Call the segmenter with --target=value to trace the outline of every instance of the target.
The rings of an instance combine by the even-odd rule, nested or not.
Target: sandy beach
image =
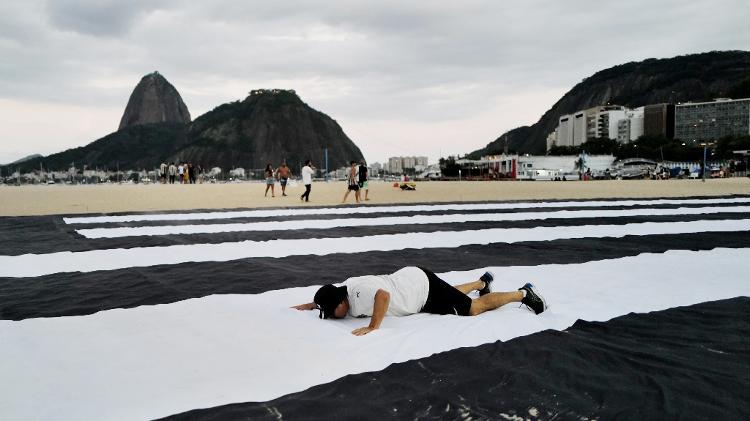
[[[345,182],[317,182],[313,184],[310,203],[301,202],[298,197],[305,189],[299,184],[287,188],[288,197],[282,197],[277,184],[275,197],[263,195],[265,185],[261,183],[207,184],[185,185],[98,185],[0,186],[0,216],[72,214],[208,209],[314,206],[340,205],[346,189]],[[406,203],[559,199],[624,198],[715,196],[750,194],[750,178],[732,178],[732,179],[656,181],[649,180],[564,182],[418,182],[416,191],[403,191],[386,182],[370,182],[370,200],[362,204],[393,204]],[[355,204],[351,193],[346,204]]]

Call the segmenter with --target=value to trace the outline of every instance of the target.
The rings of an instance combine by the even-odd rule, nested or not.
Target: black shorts
[[[289,178],[286,178],[282,177],[281,179],[280,177],[280,182],[281,186],[286,186],[288,179]]]
[[[359,186],[356,184],[352,184],[348,185],[348,190],[353,191],[357,191],[359,190]]]
[[[451,314],[466,316],[470,315],[470,309],[472,301],[470,297],[449,284],[427,269],[419,267],[427,275],[429,284],[429,290],[427,300],[421,312],[444,315]]]

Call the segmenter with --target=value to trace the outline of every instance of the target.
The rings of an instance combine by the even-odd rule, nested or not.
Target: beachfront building
[[[593,121],[588,121],[587,134],[587,140],[602,138],[616,139],[618,131],[618,122],[622,119],[626,118],[626,114],[629,110],[622,106],[610,105],[595,107],[588,114],[593,117]]]
[[[675,122],[675,104],[662,103],[644,106],[644,122],[643,135],[653,137],[665,137],[670,139],[674,138]]]
[[[625,118],[619,120],[617,124],[617,135],[616,139],[621,143],[629,143],[637,139],[643,135],[644,131],[644,107],[640,107],[635,109],[625,111]]]
[[[576,165],[581,159],[581,155],[546,156],[522,155],[518,157],[517,171],[515,177],[520,180],[551,180],[564,177],[570,180],[574,179],[578,179],[578,172],[580,168]],[[584,155],[584,169],[589,169],[594,173],[601,173],[613,168],[613,164],[616,158],[612,155]]]
[[[548,151],[552,146],[578,146],[589,140],[599,138],[605,138],[616,139],[618,131],[618,122],[622,119],[626,118],[627,108],[617,105],[605,105],[588,108],[571,114],[563,115],[559,117],[558,125],[553,134],[550,134],[547,139],[547,147]]]
[[[675,106],[675,128],[674,137],[684,141],[709,141],[718,139],[725,136],[738,135],[750,135],[750,98],[736,100],[728,99],[718,99],[710,102],[690,103],[679,104]]]
[[[581,159],[581,155],[550,156],[504,154],[487,156],[477,160],[464,160],[456,161],[464,167],[471,166],[487,169],[488,178],[495,179],[542,180],[552,180],[565,177],[570,180],[577,179],[580,168],[577,164]],[[613,168],[615,159],[614,155],[584,155],[584,169],[590,169],[594,173],[602,173]]]

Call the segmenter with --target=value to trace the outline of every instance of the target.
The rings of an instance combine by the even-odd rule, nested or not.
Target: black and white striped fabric
[[[0,419],[149,419],[161,417],[215,419],[439,418],[544,419],[702,417],[746,418],[750,414],[744,390],[750,390],[750,301],[750,196],[706,198],[470,203],[107,215],[0,218],[0,415]],[[419,315],[387,319],[380,330],[360,338],[349,333],[367,320],[319,320],[316,312],[291,311],[290,306],[309,301],[319,285],[365,274],[389,273],[410,264],[428,267],[453,284],[476,280],[486,269],[495,272],[494,290],[514,290],[530,280],[542,291],[551,308],[539,316],[513,305],[474,317]]]

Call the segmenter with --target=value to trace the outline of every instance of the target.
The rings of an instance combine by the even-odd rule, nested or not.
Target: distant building
[[[552,145],[561,146],[578,146],[589,140],[599,138],[605,138],[616,139],[618,132],[618,121],[626,117],[627,108],[617,105],[604,105],[593,107],[570,114],[560,116],[558,126],[553,134],[548,135],[548,150]]]
[[[390,157],[388,163],[388,172],[395,174],[401,174],[407,171],[413,171],[422,170],[428,167],[428,158],[426,157],[406,156],[408,157]]]
[[[556,128],[554,137],[556,146],[573,146],[575,143],[573,132],[574,128],[574,121],[573,123],[574,116],[571,114],[560,116],[557,130]]]
[[[388,161],[388,171],[393,174],[398,174],[403,173],[402,159],[399,157],[391,157]]]
[[[750,135],[750,98],[733,100],[729,99],[718,99],[712,102],[690,103],[680,104],[675,107],[675,118],[674,137],[681,140],[693,140],[697,141],[714,140],[731,135]]]
[[[580,159],[581,155],[554,156],[509,155],[484,156],[479,160],[463,160],[463,166],[469,166],[473,165],[484,166],[489,169],[490,177],[495,179],[494,175],[499,175],[499,178],[544,180],[566,177],[570,179],[577,179],[579,168],[575,165]],[[613,168],[615,157],[611,155],[586,155],[584,167],[596,173],[603,173],[607,170]]]
[[[369,176],[374,177],[378,176],[383,172],[383,168],[381,164],[377,162],[374,162],[369,168],[370,173]]]
[[[644,107],[640,107],[635,109],[626,111],[625,118],[619,120],[618,123],[617,140],[621,143],[629,143],[637,139],[643,135],[644,129]]]
[[[618,121],[626,117],[627,109],[623,106],[612,106],[608,105],[606,106],[594,107],[593,111],[589,111],[589,115],[593,117],[593,123],[589,120],[587,130],[587,140],[602,138],[617,139],[618,127]]]
[[[656,137],[661,136],[671,139],[675,137],[675,104],[662,104],[646,105],[644,108],[644,126],[643,135]]]

